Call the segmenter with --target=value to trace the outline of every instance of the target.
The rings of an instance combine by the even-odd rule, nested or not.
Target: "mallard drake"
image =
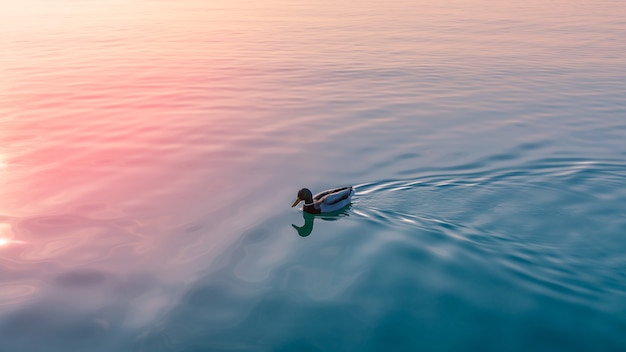
[[[307,213],[316,214],[333,212],[341,209],[349,204],[354,193],[354,188],[351,186],[347,187],[343,187],[325,191],[317,194],[313,196],[310,190],[306,188],[302,188],[298,193],[296,199],[292,205],[293,208],[302,201],[304,201],[303,211]]]

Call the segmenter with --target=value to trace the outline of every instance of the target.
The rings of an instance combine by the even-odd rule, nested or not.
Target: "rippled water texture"
[[[0,351],[485,351],[624,351],[626,344],[626,4],[622,1],[359,1],[108,1],[24,0],[0,4]],[[317,191],[345,185],[357,186],[352,205],[335,215],[311,216],[290,206],[301,186]]]

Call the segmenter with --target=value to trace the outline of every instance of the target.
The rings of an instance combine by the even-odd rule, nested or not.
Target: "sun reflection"
[[[0,223],[0,248],[5,247],[11,244],[23,244],[26,242],[13,240],[13,235],[10,224],[2,223]]]

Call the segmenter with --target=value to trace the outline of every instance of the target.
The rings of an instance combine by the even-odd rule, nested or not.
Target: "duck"
[[[343,208],[351,203],[351,199],[355,192],[353,186],[346,186],[321,192],[313,196],[311,191],[307,188],[303,188],[298,191],[297,197],[291,207],[294,207],[304,200],[303,210],[305,213],[316,214],[329,213],[337,211]]]

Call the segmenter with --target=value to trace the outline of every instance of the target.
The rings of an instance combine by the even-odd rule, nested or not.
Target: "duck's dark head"
[[[306,188],[302,188],[298,193],[296,199],[292,205],[292,207],[294,207],[300,203],[302,201],[306,202],[305,203],[305,204],[309,204],[313,202],[313,198],[312,194],[310,190]]]

